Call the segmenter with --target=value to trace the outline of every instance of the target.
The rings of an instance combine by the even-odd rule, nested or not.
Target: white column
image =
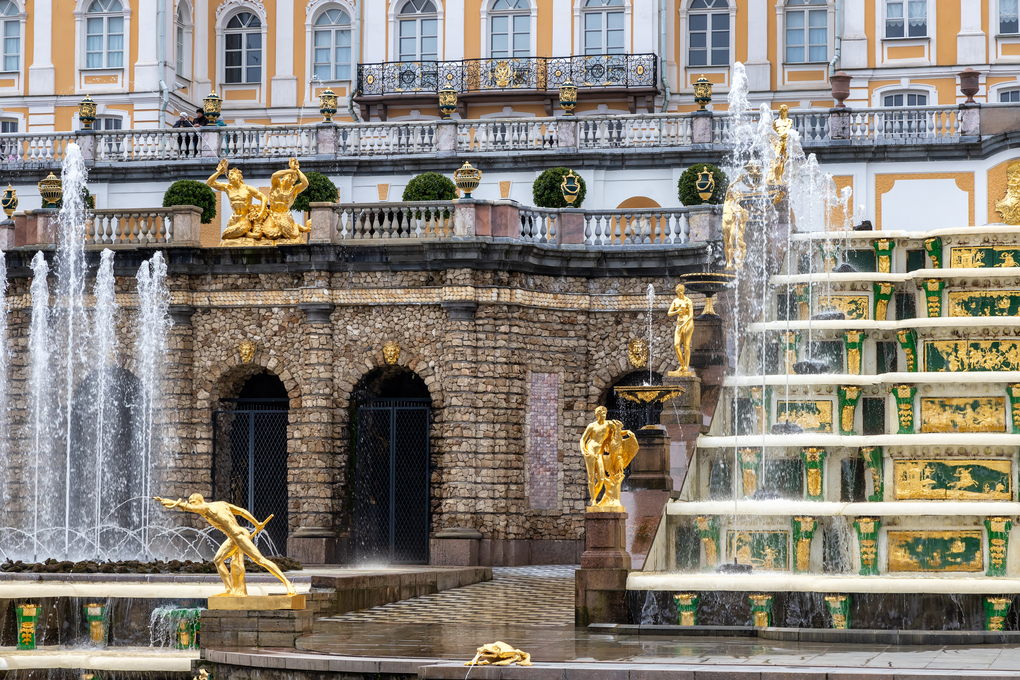
[[[387,35],[391,41],[395,37],[389,34],[388,20],[389,4],[388,0],[377,0],[373,2],[362,2],[362,8],[363,16],[361,45],[363,54],[362,63],[377,63],[389,61],[387,51]]]
[[[748,0],[747,23],[747,44],[748,54],[745,66],[750,91],[771,91],[771,66],[768,56],[768,0]]]
[[[32,65],[28,67],[29,95],[51,95],[55,93],[55,82],[54,67],[51,61],[52,33],[53,29],[52,14],[52,0],[35,0],[32,14],[33,24],[33,46]],[[73,36],[70,36],[69,44],[74,45]],[[72,63],[76,60],[68,59]]]
[[[981,0],[960,0],[960,9],[961,29],[957,36],[957,63],[962,65],[979,64],[987,63],[986,54],[986,40],[981,23],[982,13]]]
[[[139,0],[137,17],[132,17],[131,27],[138,34],[137,60],[134,65],[134,79],[132,91],[136,92],[159,91],[158,46],[158,2],[163,0]],[[172,22],[172,5],[165,17],[165,21]]]
[[[444,16],[445,48],[445,56],[440,55],[440,59],[453,61],[465,58],[464,42],[465,30],[464,0],[446,0]],[[483,44],[487,37],[484,30],[480,36]]]
[[[294,73],[294,0],[276,0],[275,35],[275,51],[276,57],[275,72],[271,78],[271,107],[293,107],[297,105],[297,79]]]
[[[572,6],[576,0],[553,0],[553,36],[552,57],[559,57],[571,56],[573,52],[571,31],[573,11]],[[579,47],[578,52],[584,52]]]
[[[661,37],[659,33],[656,18],[659,3],[655,0],[633,0],[633,29],[631,36],[630,48],[631,53],[646,53],[653,52],[657,54],[660,50]]]
[[[865,0],[844,0],[843,9],[844,13],[843,26],[843,33],[841,43],[841,54],[837,69],[842,70],[868,68],[868,44],[865,27]]]
[[[193,51],[193,75],[195,87],[195,94],[197,98],[203,98],[211,91],[212,83],[209,74],[210,70],[208,60],[210,37],[211,31],[208,4],[208,0],[195,0],[194,4]]]

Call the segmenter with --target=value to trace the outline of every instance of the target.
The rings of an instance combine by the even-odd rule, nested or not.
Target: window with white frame
[[[19,128],[18,121],[14,120],[0,120],[0,134],[10,134],[17,133]]]
[[[529,0],[495,0],[490,11],[490,57],[495,58],[525,58],[531,56],[530,42],[531,24],[531,6]]]
[[[186,30],[188,18],[185,13],[185,6],[182,1],[178,7],[175,19],[175,73],[182,77],[185,73]]]
[[[729,4],[727,0],[693,0],[689,8],[688,23],[689,30],[688,41],[688,61],[690,66],[724,66],[729,64]]]
[[[3,39],[2,52],[2,61],[0,71],[7,72],[15,72],[20,70],[21,29],[18,8],[11,0],[0,0],[0,26]]]
[[[240,12],[229,18],[224,35],[224,81],[228,84],[242,84],[261,83],[262,75],[262,24],[258,16],[250,12]]]
[[[998,0],[999,34],[1014,35],[1020,34],[1020,2],[1017,0]]]
[[[907,92],[908,93],[895,93],[883,95],[883,107],[906,107],[927,106],[927,94]]]
[[[787,9],[785,13],[785,35],[786,63],[814,63],[828,61],[827,26],[827,17],[826,0],[787,0]]]
[[[114,68],[124,68],[124,15],[121,0],[93,0],[86,12],[86,51],[85,68],[91,69]]]
[[[585,0],[583,13],[584,47],[584,55],[623,54],[625,50],[624,43],[624,0]]]
[[[436,61],[438,57],[438,21],[437,10],[433,0],[409,0],[401,7],[399,23],[399,61]]]
[[[331,8],[322,12],[315,21],[313,39],[313,72],[315,80],[324,82],[351,80],[351,21],[349,15],[341,9]]]
[[[999,101],[1002,103],[1020,103],[1020,89],[1013,89],[1011,90],[1004,90],[999,92]]]
[[[927,0],[886,0],[885,6],[886,12],[886,38],[921,37],[927,37]]]

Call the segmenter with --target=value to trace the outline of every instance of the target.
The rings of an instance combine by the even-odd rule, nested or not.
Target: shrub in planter
[[[216,215],[216,196],[212,189],[205,183],[193,180],[178,180],[169,187],[163,197],[163,207],[170,207],[174,205],[189,205],[202,208],[201,224],[209,224]]]
[[[563,179],[572,169],[564,167],[554,167],[543,172],[533,183],[533,201],[536,207],[551,208],[564,208],[569,207],[580,208],[586,195],[586,188],[584,180],[580,178],[579,173],[575,172],[579,186],[579,192],[575,201],[571,207],[564,198],[561,187]]]
[[[727,176],[721,169],[714,165],[706,163],[700,163],[690,167],[683,172],[678,183],[678,193],[679,199],[683,205],[688,206],[706,204],[720,204],[724,202],[725,194],[729,184]],[[715,187],[712,194],[707,201],[702,200],[696,185],[700,173],[706,169],[712,173],[715,183]]]
[[[404,190],[402,197],[402,201],[426,201],[453,200],[457,198],[456,186],[451,179],[441,174],[433,172],[426,172],[413,177],[408,183]]]
[[[306,172],[305,175],[310,185],[297,196],[292,207],[293,211],[306,212],[310,211],[310,202],[338,202],[337,186],[326,176],[316,172]]]

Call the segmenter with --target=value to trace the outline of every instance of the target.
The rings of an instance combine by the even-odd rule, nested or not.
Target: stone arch
[[[351,392],[362,377],[378,369],[388,365],[383,354],[382,344],[376,350],[359,361],[347,362],[338,377],[335,399],[337,410],[346,410],[351,404]],[[400,353],[394,365],[404,367],[421,377],[428,388],[433,401],[433,409],[438,411],[445,407],[445,396],[439,374],[423,354],[415,350],[401,347]]]
[[[627,375],[639,370],[648,370],[648,366],[638,369],[634,368],[629,362],[626,351],[622,351],[616,358],[607,358],[606,364],[593,371],[591,375],[588,402],[588,410],[592,410],[604,401],[604,396],[612,386]],[[675,358],[671,353],[667,356],[662,356],[663,352],[655,352],[650,359],[652,372],[665,376],[667,371],[675,369]]]
[[[206,378],[196,381],[196,396],[195,409],[201,413],[211,413],[222,398],[228,398],[231,393],[236,393],[247,379],[261,372],[266,371],[278,377],[283,382],[290,400],[290,410],[295,411],[302,407],[302,390],[296,377],[297,371],[286,359],[268,354],[261,348],[257,348],[251,362],[245,363],[238,354],[233,353],[222,361],[213,366]]]

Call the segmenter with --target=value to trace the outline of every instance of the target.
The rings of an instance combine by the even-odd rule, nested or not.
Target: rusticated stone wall
[[[621,277],[608,270],[595,275],[545,275],[493,267],[385,268],[361,270],[301,265],[223,266],[206,257],[201,266],[180,264],[170,253],[172,317],[166,388],[176,433],[174,462],[165,472],[163,495],[175,497],[197,492],[213,496],[213,413],[253,375],[266,371],[280,378],[290,399],[287,476],[291,553],[335,559],[334,542],[343,545],[351,530],[350,411],[356,386],[369,372],[386,365],[382,345],[395,340],[401,349],[397,365],[420,376],[432,397],[431,458],[431,534],[450,528],[470,528],[482,534],[481,560],[487,564],[576,562],[583,548],[584,512],[587,494],[584,465],[576,441],[612,383],[635,369],[627,361],[627,342],[648,334],[647,284],[659,291],[653,315],[652,369],[660,373],[673,367],[672,323],[665,314],[680,267],[651,276]],[[14,410],[11,423],[23,423],[25,359],[29,317],[28,278],[14,278],[11,288]],[[537,395],[548,402],[555,382],[555,419],[542,422],[544,438],[553,437],[555,451],[543,448],[530,460],[529,413]],[[134,279],[118,277],[122,305],[120,362],[130,371],[133,361]],[[300,528],[322,542],[315,553],[292,537]],[[252,361],[244,362],[238,349],[243,341],[255,343]],[[535,384],[545,385],[543,395],[528,394]],[[540,498],[529,498],[529,489],[541,489]]]

